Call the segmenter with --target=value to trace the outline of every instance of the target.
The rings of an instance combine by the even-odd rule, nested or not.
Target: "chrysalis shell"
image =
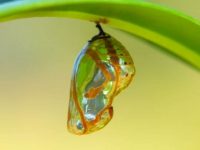
[[[115,96],[122,90],[127,87],[133,78],[135,71],[133,61],[130,55],[123,45],[118,41],[109,35],[105,33],[104,34],[100,34],[92,38],[83,49],[79,55],[75,63],[72,76],[71,83],[70,96],[68,112],[68,120],[67,122],[68,130],[73,133],[78,135],[87,134],[98,130],[104,127],[112,118],[113,114],[113,110],[112,103]]]

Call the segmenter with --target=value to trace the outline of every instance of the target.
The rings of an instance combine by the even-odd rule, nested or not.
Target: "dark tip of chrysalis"
[[[101,27],[100,23],[96,23],[96,27],[98,28],[99,32],[99,34],[94,36],[91,40],[88,41],[91,42],[92,42],[98,39],[100,39],[109,38],[110,36],[104,32],[103,28]]]

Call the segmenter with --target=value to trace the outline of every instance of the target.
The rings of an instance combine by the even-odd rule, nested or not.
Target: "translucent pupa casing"
[[[113,115],[113,109],[112,104],[114,97],[118,94],[129,85],[133,78],[135,73],[135,69],[133,61],[130,55],[123,45],[118,41],[106,33],[102,35],[100,34],[92,38],[83,49],[77,58],[75,63],[71,80],[70,95],[68,111],[68,117],[67,126],[69,131],[75,134],[81,135],[91,133],[98,130],[102,128],[112,119]]]

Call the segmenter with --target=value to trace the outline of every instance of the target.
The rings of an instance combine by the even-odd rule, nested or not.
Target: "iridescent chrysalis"
[[[112,118],[113,114],[113,110],[112,103],[115,96],[122,90],[126,88],[132,80],[135,73],[135,70],[132,58],[128,52],[122,44],[111,36],[103,31],[99,23],[96,25],[100,32],[90,40],[80,53],[75,63],[71,80],[70,95],[68,113],[68,117],[67,126],[69,131],[75,134],[81,135],[91,133],[100,129],[104,127]]]

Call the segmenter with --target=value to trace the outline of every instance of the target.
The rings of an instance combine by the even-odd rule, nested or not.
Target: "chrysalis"
[[[70,92],[70,96],[68,112],[68,117],[67,126],[69,131],[75,134],[79,135],[91,133],[100,129],[104,127],[112,118],[113,114],[113,110],[112,103],[114,98],[119,92],[127,87],[133,78],[135,71],[133,61],[130,55],[123,45],[118,41],[108,34],[104,32],[99,24],[96,25],[99,30],[99,34],[93,37],[82,50],[77,59],[74,66],[71,82]]]

